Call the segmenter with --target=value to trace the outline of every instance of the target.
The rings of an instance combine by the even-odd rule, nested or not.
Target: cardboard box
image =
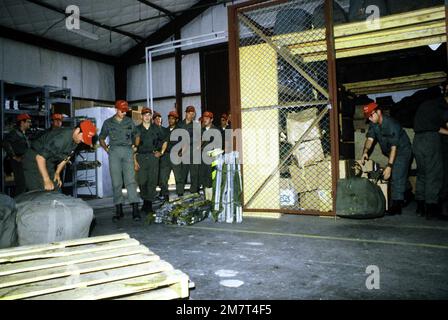
[[[318,112],[318,108],[312,108],[297,112],[289,113],[287,119],[287,138],[289,143],[293,145],[298,141],[309,127],[310,127],[317,117]],[[304,138],[303,141],[306,141],[320,139],[320,128],[316,124]]]
[[[355,119],[354,118],[353,123],[354,130],[367,130],[369,125],[368,124],[365,119],[357,120],[359,119]]]
[[[388,210],[388,198],[389,200],[388,191],[388,183],[386,182],[382,182],[378,183],[378,185],[380,188],[386,200],[386,210]]]
[[[324,160],[324,154],[321,142],[318,138],[317,140],[306,141],[301,143],[297,149],[295,150],[294,155],[296,157],[299,167],[303,167],[309,164],[315,163]]]
[[[301,168],[295,165],[289,166],[289,170],[291,175],[291,181],[297,193],[305,192],[314,190],[319,189],[331,189],[332,185],[332,179],[331,162],[327,160],[310,165]]]
[[[95,102],[91,100],[87,100],[73,99],[72,103],[75,110],[80,109],[86,108],[90,108],[94,107],[95,103]]]
[[[307,192],[299,193],[299,207],[304,210],[311,210],[316,211],[327,212],[332,211],[333,207],[332,190],[326,190],[318,189],[320,190],[315,190]]]

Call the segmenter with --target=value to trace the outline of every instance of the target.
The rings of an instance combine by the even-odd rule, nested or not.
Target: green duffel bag
[[[348,218],[362,219],[383,217],[385,212],[385,198],[379,186],[378,186],[366,178],[357,177],[353,177],[348,179],[339,179],[337,186],[336,209],[336,215],[341,217]]]
[[[16,218],[17,211],[16,206],[15,200],[8,196],[4,194],[0,193],[0,249],[5,248],[13,247],[18,245],[17,233]]]

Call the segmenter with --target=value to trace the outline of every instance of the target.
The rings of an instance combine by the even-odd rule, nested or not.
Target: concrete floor
[[[233,300],[270,299],[448,299],[448,221],[426,220],[415,215],[415,202],[406,208],[402,215],[370,220],[356,220],[307,216],[285,215],[279,219],[245,218],[242,224],[215,223],[207,220],[191,226],[174,226],[157,224],[147,225],[142,222],[132,222],[130,207],[125,207],[126,217],[118,223],[112,223],[112,199],[90,200],[98,222],[91,236],[125,232],[145,245],[163,259],[187,274],[197,287],[189,293],[191,299]],[[369,276],[365,269],[371,265],[379,267],[379,289],[367,289],[366,281]],[[239,287],[225,286],[222,280],[238,280]]]

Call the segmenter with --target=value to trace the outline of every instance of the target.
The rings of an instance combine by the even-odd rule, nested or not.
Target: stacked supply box
[[[322,146],[320,129],[318,125],[315,126],[309,130],[308,134],[304,135],[316,119],[318,114],[318,108],[310,108],[302,111],[289,113],[287,119],[287,137],[288,141],[293,147],[301,138],[301,142],[294,153],[296,159],[299,167],[303,167],[308,164],[315,163],[324,160],[324,152]]]
[[[331,162],[330,160],[322,160],[324,161],[317,162],[301,167],[294,165],[289,166],[289,170],[294,188],[298,194],[298,206],[304,210],[309,210],[327,212],[332,210],[332,185]]]
[[[307,210],[328,212],[332,210],[332,198],[331,189],[332,185],[331,170],[331,161],[325,159],[324,151],[322,145],[320,128],[318,124],[314,126],[305,134],[318,116],[318,109],[314,107],[304,110],[288,114],[287,121],[287,130],[288,142],[294,147],[300,138],[301,142],[294,152],[294,161],[289,167],[289,172],[291,176],[291,182],[297,195],[297,205],[300,209]]]

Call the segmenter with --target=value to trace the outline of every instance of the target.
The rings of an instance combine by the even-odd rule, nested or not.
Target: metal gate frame
[[[328,79],[328,98],[331,105],[330,114],[330,135],[331,157],[332,181],[332,211],[328,212],[324,212],[309,210],[305,210],[301,211],[297,210],[280,209],[261,209],[247,208],[245,203],[244,194],[244,189],[242,196],[243,209],[252,212],[276,212],[292,214],[330,216],[336,216],[336,195],[337,183],[339,175],[339,137],[338,114],[337,88],[336,77],[336,63],[333,28],[333,0],[325,0],[326,43],[327,47]],[[238,13],[280,4],[289,2],[286,0],[254,0],[243,3],[234,5],[228,7],[229,64],[230,109],[232,116],[232,129],[241,129],[242,125],[241,109],[239,49],[239,26]],[[242,146],[241,139],[241,135],[234,138],[234,148]],[[244,163],[241,169],[244,180]],[[241,159],[243,150],[239,150]]]

